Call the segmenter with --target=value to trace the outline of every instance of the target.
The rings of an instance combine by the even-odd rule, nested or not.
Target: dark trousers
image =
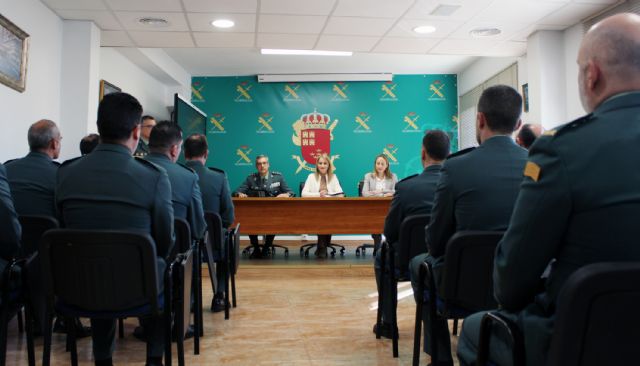
[[[258,235],[249,235],[251,245],[255,247],[257,247],[259,244]],[[265,245],[267,246],[271,246],[273,243],[275,236],[276,235],[265,235]]]
[[[381,265],[382,261],[381,250],[377,250],[374,262],[374,270],[378,294],[379,296],[381,288],[382,288],[385,295],[382,299],[382,321],[388,323],[390,322],[392,314],[393,308],[393,301],[396,300],[391,297],[391,275],[386,275],[384,283],[382,283],[382,272],[383,270]],[[385,262],[385,273],[390,273],[390,268],[389,259],[387,258]]]
[[[94,359],[98,361],[105,360],[111,358],[114,350],[115,345],[116,319],[91,319],[93,346]],[[164,330],[162,317],[141,318],[140,322],[144,329],[147,337],[147,358],[152,357],[162,357],[164,353]]]

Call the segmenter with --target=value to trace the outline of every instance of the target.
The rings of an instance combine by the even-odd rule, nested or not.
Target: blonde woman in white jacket
[[[302,197],[317,197],[344,196],[341,186],[337,177],[333,172],[334,168],[332,163],[327,154],[320,154],[316,160],[316,172],[309,174],[304,186],[302,193]],[[317,249],[315,253],[317,258],[327,258],[327,247],[331,240],[331,234],[321,235],[319,233]]]

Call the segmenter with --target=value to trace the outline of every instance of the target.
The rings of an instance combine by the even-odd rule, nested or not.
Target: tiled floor
[[[413,323],[415,307],[408,283],[400,284],[400,295],[404,290],[405,297],[399,301],[398,313],[400,341],[400,358],[394,359],[391,353],[391,340],[376,340],[372,330],[376,313],[377,297],[371,257],[354,258],[354,245],[350,250],[352,258],[321,261],[304,260],[242,261],[237,280],[238,307],[231,310],[231,318],[225,321],[222,313],[208,313],[212,292],[207,277],[204,282],[205,324],[205,335],[201,342],[201,355],[193,356],[193,340],[186,340],[186,361],[189,365],[410,365],[413,340]],[[136,340],[131,334],[138,321],[130,319],[126,321],[126,338],[117,340],[114,358],[115,364],[145,364],[145,344]],[[15,321],[10,324],[7,365],[26,365],[26,340],[19,334]],[[68,354],[64,352],[64,336],[56,334],[53,342],[52,365],[66,365],[70,363]],[[80,365],[92,365],[90,338],[78,342]],[[43,340],[39,337],[36,341],[36,356],[40,365]],[[428,356],[421,354],[421,366],[429,362]],[[298,251],[292,246],[292,255]],[[177,362],[174,346],[174,363]]]

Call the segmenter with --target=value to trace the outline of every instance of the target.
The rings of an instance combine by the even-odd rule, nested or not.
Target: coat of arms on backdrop
[[[315,171],[315,164],[317,156],[325,153],[330,156],[332,162],[340,157],[337,155],[331,156],[331,141],[334,139],[333,132],[338,123],[337,119],[332,122],[329,115],[320,113],[315,110],[311,113],[303,114],[300,118],[293,123],[294,134],[292,136],[293,143],[301,148],[301,156],[293,155],[292,158],[296,160],[299,165],[296,171],[296,175],[303,169],[310,171]]]

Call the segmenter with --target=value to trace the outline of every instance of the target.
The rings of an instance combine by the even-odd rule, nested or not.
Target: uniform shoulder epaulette
[[[178,162],[177,165],[182,167],[193,173],[195,173],[195,170],[188,166],[182,163]]]
[[[138,157],[134,157],[136,161],[137,161],[149,167],[151,167],[156,170],[161,171],[165,169],[152,162],[144,158]]]
[[[554,137],[559,136],[563,134],[585,125],[592,120],[593,113],[591,113],[574,120],[570,122],[559,126],[550,130],[544,132],[541,136],[549,136]]]
[[[408,180],[418,176],[420,174],[413,174],[415,175],[411,175],[406,177],[399,181],[397,182],[400,183],[401,183]]]
[[[458,151],[447,156],[446,160],[461,156],[466,154],[476,149],[476,147],[470,147]]]
[[[6,161],[2,164],[5,165],[14,161],[19,160],[17,159],[11,159]]]
[[[64,166],[69,164],[82,158],[84,157],[82,156],[78,156],[80,157],[73,158],[66,160],[62,163],[61,162],[60,166]]]
[[[221,174],[226,175],[226,172],[224,170],[214,167],[208,167],[210,171],[211,170],[219,173],[223,173]]]

